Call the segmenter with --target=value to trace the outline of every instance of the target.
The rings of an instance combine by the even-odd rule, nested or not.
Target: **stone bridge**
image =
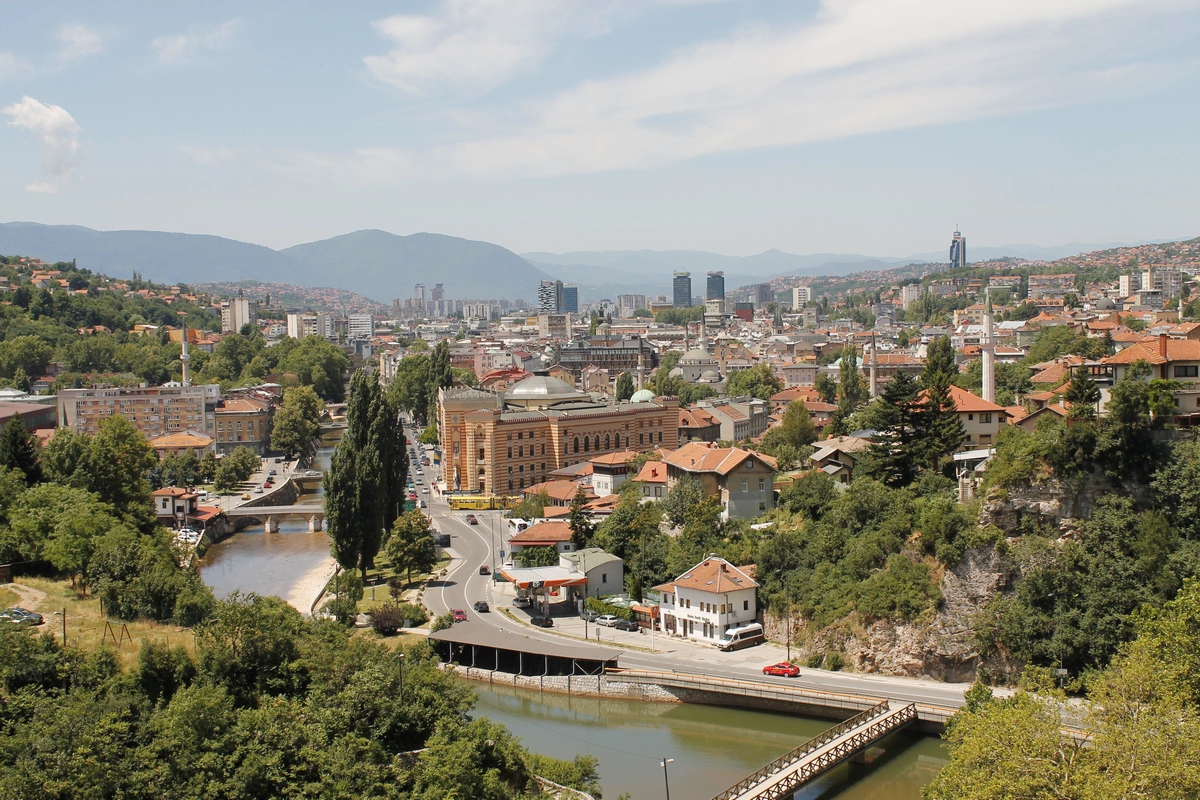
[[[322,531],[325,513],[322,503],[298,503],[292,505],[270,506],[243,506],[224,512],[230,519],[239,517],[256,519],[263,523],[265,532],[270,533],[278,532],[280,519],[297,517],[307,519],[310,532]]]

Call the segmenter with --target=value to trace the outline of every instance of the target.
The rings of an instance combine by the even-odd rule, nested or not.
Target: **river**
[[[261,525],[253,525],[210,547],[199,564],[201,577],[219,599],[235,591],[250,592],[283,598],[305,613],[333,567],[326,532],[309,532],[307,522],[301,519],[288,519],[281,522],[279,533],[266,534]],[[333,446],[324,444],[318,449],[315,466],[321,469],[328,468]],[[318,487],[315,492],[304,495],[305,500],[323,498],[323,488]]]
[[[475,713],[506,725],[531,750],[568,760],[578,753],[596,755],[605,799],[614,800],[624,791],[636,800],[665,797],[662,758],[675,759],[668,766],[668,778],[673,798],[709,798],[830,726],[833,722],[790,715],[704,705],[648,703],[546,694],[508,687],[472,683],[479,697]],[[945,747],[938,738],[900,731],[869,750],[867,763],[842,764],[795,795],[800,800],[919,800],[921,790],[947,761]]]

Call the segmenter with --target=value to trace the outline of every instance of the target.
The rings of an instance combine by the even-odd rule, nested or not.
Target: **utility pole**
[[[664,771],[664,783],[666,794],[666,800],[670,800],[668,775],[667,766],[669,763],[673,763],[674,759],[664,758],[661,761],[661,765]]]

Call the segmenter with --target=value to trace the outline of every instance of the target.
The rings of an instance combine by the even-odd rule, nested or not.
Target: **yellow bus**
[[[467,495],[452,495],[447,498],[448,505],[453,510],[486,510],[507,509],[512,508],[520,499],[513,496]]]

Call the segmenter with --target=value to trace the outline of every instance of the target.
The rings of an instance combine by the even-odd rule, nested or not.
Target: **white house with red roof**
[[[990,447],[994,445],[1000,429],[1006,423],[1008,412],[1006,408],[995,403],[990,402],[964,389],[951,385],[948,390],[963,427],[965,436],[958,450],[963,451]]]
[[[776,463],[773,458],[737,447],[721,448],[711,443],[691,442],[665,455],[663,461],[667,468],[668,488],[673,488],[684,476],[696,479],[700,483],[706,497],[719,496],[727,517],[753,519],[774,508],[773,476]]]
[[[755,621],[757,616],[756,598],[758,585],[752,575],[753,567],[737,567],[720,557],[710,556],[671,582],[655,587],[660,596],[660,612],[664,630],[691,639],[715,644],[724,630]]]

